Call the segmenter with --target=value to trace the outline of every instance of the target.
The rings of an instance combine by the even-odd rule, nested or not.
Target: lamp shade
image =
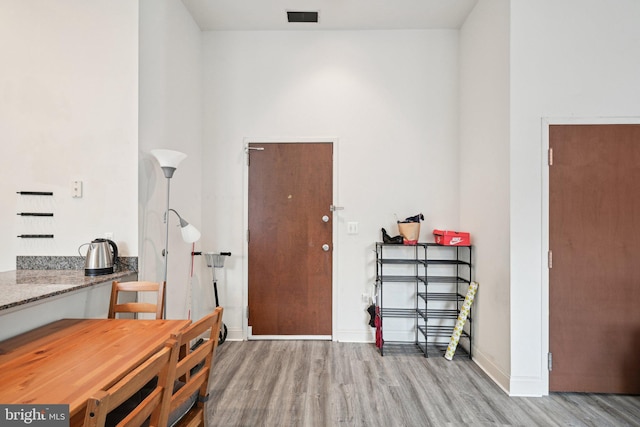
[[[177,211],[173,209],[169,209],[169,211],[174,212],[179,219],[181,230],[182,237],[185,242],[189,243],[193,243],[199,240],[201,236],[201,234],[197,228],[189,223],[183,218],[180,215]]]
[[[187,224],[187,225],[183,227],[181,225],[181,232],[183,240],[188,243],[193,243],[199,240],[201,236],[201,234],[197,228],[190,224]]]
[[[161,167],[170,167],[176,169],[179,163],[187,157],[187,155],[183,153],[176,151],[164,149],[155,149],[151,150],[151,154],[156,158]]]
[[[187,157],[187,155],[183,153],[177,151],[162,149],[151,150],[151,153],[157,160],[161,167],[166,178],[171,179],[179,163]]]

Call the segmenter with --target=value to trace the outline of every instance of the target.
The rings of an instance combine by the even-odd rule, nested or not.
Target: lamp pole
[[[166,228],[165,233],[165,237],[164,260],[164,275],[163,275],[165,284],[167,282],[168,264],[168,252],[169,230],[169,218],[170,200],[169,202],[170,194],[170,183],[171,177],[166,177],[167,183],[167,187],[166,208],[164,216]]]

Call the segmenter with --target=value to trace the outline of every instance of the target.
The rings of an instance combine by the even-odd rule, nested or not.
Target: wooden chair
[[[213,312],[194,323],[181,333],[180,337],[173,336],[179,340],[179,358],[175,372],[174,392],[171,398],[169,416],[169,426],[207,426],[205,404],[208,399],[208,390],[209,378],[218,342],[220,327],[222,322],[223,308],[218,306]],[[204,335],[205,341],[191,349],[191,341]]]
[[[116,318],[116,313],[155,313],[157,319],[163,319],[164,297],[166,286],[166,282],[159,283],[144,281],[123,282],[113,281],[112,286],[111,297],[108,315],[108,318]],[[155,304],[144,302],[118,302],[119,295],[124,292],[157,292],[157,299]]]
[[[147,419],[150,419],[149,427],[166,427],[169,413],[168,411],[173,387],[173,381],[179,350],[178,342],[179,337],[173,336],[163,348],[151,356],[144,362],[107,390],[101,390],[88,400],[84,423],[84,427],[102,427],[106,424],[107,414],[135,395],[138,391],[156,377],[158,379],[150,393],[138,404],[116,425],[124,427],[143,425]]]

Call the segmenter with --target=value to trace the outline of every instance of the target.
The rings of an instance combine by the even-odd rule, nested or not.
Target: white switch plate
[[[353,234],[351,235],[358,234],[358,222],[348,222],[347,225],[347,234]]]
[[[72,184],[72,197],[75,198],[82,198],[83,194],[83,182],[81,181],[73,181]]]
[[[113,232],[105,232],[104,234],[104,238],[106,239],[113,240]]]

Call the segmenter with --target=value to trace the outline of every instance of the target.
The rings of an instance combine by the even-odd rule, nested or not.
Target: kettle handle
[[[118,249],[116,244],[112,241],[113,240],[105,239],[112,248],[113,250],[113,261],[114,265],[115,265],[118,259]]]
[[[78,248],[78,252],[80,256],[86,256],[86,254],[84,255],[82,255],[81,251],[80,253],[80,249],[84,246],[90,245],[90,243],[85,243],[81,245]]]

